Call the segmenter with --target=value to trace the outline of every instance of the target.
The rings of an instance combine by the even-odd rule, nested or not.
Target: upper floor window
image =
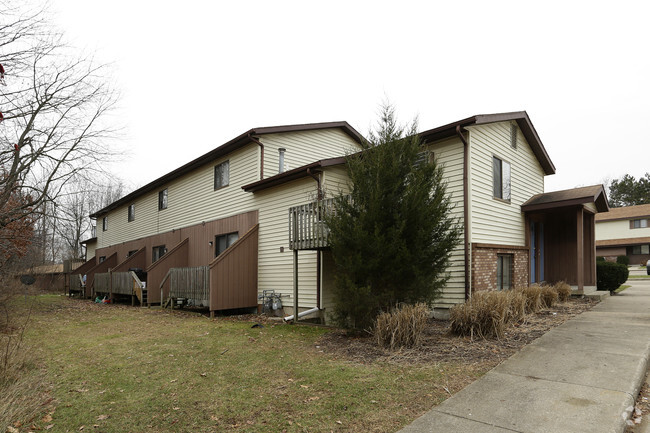
[[[214,167],[214,188],[215,190],[229,185],[229,161],[225,161],[219,164]]]
[[[165,189],[159,192],[158,203],[158,210],[162,210],[167,208],[168,204],[168,191],[169,190]]]
[[[493,197],[496,198],[510,201],[511,197],[511,168],[510,163],[504,161],[496,157],[493,157]]]
[[[223,252],[230,246],[238,240],[238,232],[230,233],[216,236],[215,241],[215,257],[219,256]]]
[[[426,150],[425,151],[419,152],[416,159],[414,163],[414,167],[417,167],[425,163],[433,163],[434,159],[434,152]]]
[[[102,229],[103,231],[107,231],[108,227],[108,218],[106,215],[102,220]]]
[[[632,228],[647,228],[648,226],[648,220],[646,219],[638,219],[632,221]]]
[[[99,263],[101,263],[105,261],[106,260],[106,256],[100,256],[99,259]]]
[[[134,204],[130,204],[128,208],[128,220],[129,222],[134,221],[135,217],[135,213]]]

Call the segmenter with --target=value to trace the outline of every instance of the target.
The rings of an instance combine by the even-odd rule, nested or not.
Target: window
[[[101,263],[105,261],[106,260],[106,256],[100,256],[99,259],[99,263]]]
[[[633,228],[647,228],[648,226],[648,220],[646,219],[639,219],[637,220],[633,220]]]
[[[418,153],[417,157],[414,164],[414,167],[417,167],[425,163],[433,163],[434,159],[434,153],[431,151],[423,151]]]
[[[510,201],[511,197],[511,168],[510,164],[496,157],[493,157],[493,197],[496,198]]]
[[[128,206],[128,222],[134,221],[135,217],[134,203]]]
[[[154,246],[152,249],[152,263],[153,263],[160,259],[167,251],[165,245],[162,245],[158,246]]]
[[[214,188],[215,190],[229,185],[229,161],[226,161],[214,167]]]
[[[159,211],[167,208],[168,204],[168,191],[169,190],[165,189],[159,192],[158,207]]]
[[[632,249],[632,254],[650,254],[650,245],[646,244],[647,245],[641,245],[633,246]]]
[[[219,235],[215,237],[215,257],[219,256],[223,252],[234,243],[238,240],[238,232],[234,232],[229,234]]]
[[[137,250],[132,250],[127,253],[127,258],[133,255],[139,251]]]
[[[107,217],[103,217],[102,222],[102,227],[103,231],[107,231],[108,227],[108,217],[106,216]]]
[[[497,290],[506,290],[511,288],[512,274],[512,264],[513,256],[508,254],[501,255],[497,255]]]

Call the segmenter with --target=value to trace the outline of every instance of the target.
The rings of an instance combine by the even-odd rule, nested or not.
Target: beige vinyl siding
[[[510,144],[510,122],[500,122],[485,125],[469,127],[470,135],[470,164],[469,177],[471,193],[470,198],[471,219],[470,237],[471,243],[481,243],[520,246],[525,246],[525,221],[520,206],[534,195],[544,192],[544,172],[520,130],[517,127],[517,145],[515,150]],[[511,199],[509,203],[493,198],[493,156],[511,164]]]
[[[433,152],[437,162],[443,169],[446,191],[450,196],[452,204],[451,217],[457,220],[462,229],[463,225],[463,145],[459,138],[453,138],[444,140],[429,145],[428,150]],[[464,251],[462,243],[462,230],[460,244],[452,252],[448,270],[450,278],[435,306],[437,308],[447,308],[455,304],[464,302]]]
[[[94,257],[97,244],[96,242],[91,242],[93,243],[87,243],[86,246],[86,261]]]
[[[264,178],[270,177],[278,174],[279,164],[279,148],[285,148],[285,166],[290,170],[320,160],[342,156],[359,149],[358,143],[340,129],[336,128],[320,130],[262,135],[259,140],[264,144]]]
[[[347,194],[349,191],[349,179],[347,173],[346,166],[342,164],[342,165],[327,167],[322,174],[322,187],[325,198],[331,198],[339,195],[340,194]]]
[[[284,305],[293,307],[293,251],[289,249],[289,207],[307,203],[315,199],[316,193],[316,182],[311,178],[297,180],[268,190],[255,193],[255,203],[259,210],[259,222],[258,291],[271,289],[286,296],[281,299]],[[299,251],[299,309],[316,307],[317,280],[316,251]]]
[[[205,221],[209,221],[242,213],[254,209],[252,194],[242,191],[241,186],[259,180],[258,149],[257,144],[250,144],[224,157],[207,164],[188,174],[154,191],[150,192],[134,201],[135,207],[135,220],[128,223],[128,204],[108,213],[108,230],[98,235],[99,246],[103,247],[184,227]],[[214,191],[214,167],[227,159],[230,163],[229,185]],[[166,187],[168,191],[168,208],[158,211],[158,193]]]
[[[596,240],[626,239],[631,238],[650,237],[650,227],[646,228],[642,228],[630,229],[630,221],[638,218],[631,218],[631,219],[608,221],[603,221],[595,223],[595,230]]]

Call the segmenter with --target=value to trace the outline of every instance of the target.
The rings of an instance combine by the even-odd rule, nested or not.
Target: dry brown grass
[[[566,302],[570,298],[572,291],[570,286],[566,282],[562,281],[557,283],[553,286],[558,294],[558,298],[560,302]]]
[[[517,310],[511,310],[510,301],[510,297],[507,292],[478,292],[468,302],[454,306],[450,311],[450,323],[452,332],[458,335],[471,337],[490,338],[495,337],[500,339],[503,335],[507,325],[517,312]]]
[[[7,295],[0,306],[2,318],[0,325],[0,415],[0,432],[5,432],[10,427],[30,422],[45,410],[44,404],[47,400],[47,387],[44,377],[44,372],[38,366],[32,348],[25,344],[23,339],[25,331],[30,322],[31,314],[31,306],[21,305],[22,302]]]
[[[478,292],[468,302],[454,306],[450,311],[450,329],[455,335],[485,338],[502,338],[506,329],[509,324],[521,322],[526,319],[526,315],[537,313],[544,308],[552,308],[561,299],[568,300],[571,290],[565,282],[564,285],[548,286],[542,286],[535,284],[529,287],[503,291]],[[568,287],[568,296],[566,290],[564,286]]]
[[[559,296],[557,291],[554,286],[549,286],[545,285],[541,287],[540,299],[544,308],[550,308],[554,306],[558,302]]]
[[[417,346],[420,341],[428,320],[429,310],[426,304],[417,304],[415,305],[405,305],[390,312],[386,312],[382,313],[377,317],[373,334],[375,337],[380,347],[388,348],[392,350],[399,349],[404,347],[408,348]]]
[[[541,310],[542,306],[542,301],[541,299],[542,287],[536,284],[534,284],[528,287],[515,289],[520,291],[525,296],[526,300],[526,313],[536,313]]]

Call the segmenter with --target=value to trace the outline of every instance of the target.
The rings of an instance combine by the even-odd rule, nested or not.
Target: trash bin
[[[135,273],[140,280],[142,282],[146,282],[147,278],[147,272],[146,272],[139,268],[132,268],[128,269],[129,272],[132,271]]]

